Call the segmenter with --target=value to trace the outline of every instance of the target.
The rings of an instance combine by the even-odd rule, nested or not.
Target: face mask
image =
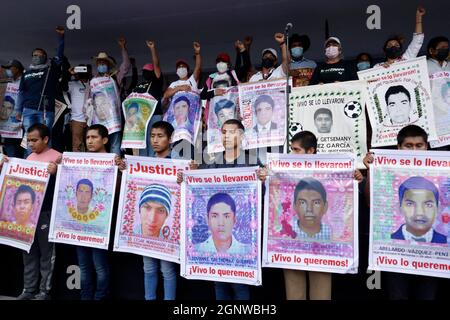
[[[220,62],[216,64],[217,69],[219,73],[225,73],[228,69],[228,64],[224,62]]]
[[[262,67],[268,69],[272,68],[274,65],[274,61],[272,59],[268,58],[264,58],[262,61]]]
[[[449,48],[441,48],[443,49],[438,49],[436,54],[436,58],[438,61],[442,61],[446,60],[449,54]]]
[[[327,58],[332,59],[336,58],[339,54],[339,48],[335,46],[330,46],[325,49],[325,54]]]
[[[98,73],[107,73],[108,71],[108,66],[103,64],[99,65],[98,64],[97,69]]]
[[[400,47],[394,46],[385,49],[386,55],[387,58],[391,59],[395,59],[400,57],[402,53],[402,49]]]
[[[182,67],[177,69],[176,73],[180,79],[184,78],[186,77],[188,73],[187,68]]]
[[[293,58],[300,58],[303,54],[303,48],[301,47],[293,47],[295,48],[291,48],[291,54]]]
[[[46,57],[44,56],[32,56],[31,64],[37,66],[35,65],[40,65],[45,63],[46,59]]]
[[[368,69],[372,66],[370,66],[370,62],[366,61],[362,61],[357,64],[357,67],[359,71]]]
[[[142,74],[143,78],[147,81],[154,81],[152,80],[156,77],[155,76],[153,71],[146,70],[143,70]]]
[[[5,71],[8,78],[12,78],[13,76],[13,74],[11,70],[10,69],[6,69]]]

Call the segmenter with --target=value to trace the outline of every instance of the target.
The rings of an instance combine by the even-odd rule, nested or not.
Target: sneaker
[[[37,294],[36,294],[32,300],[50,300],[50,295],[48,293],[44,292],[43,293],[42,291]]]
[[[23,291],[22,294],[21,294],[15,299],[20,300],[31,300],[35,297],[36,293],[34,293]]]

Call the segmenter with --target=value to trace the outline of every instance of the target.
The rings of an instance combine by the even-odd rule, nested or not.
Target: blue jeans
[[[101,300],[105,299],[108,293],[109,283],[109,266],[107,256],[107,250],[104,250],[95,248],[91,248],[76,246],[77,251],[78,261],[81,273],[81,300]],[[94,271],[97,275],[96,284],[96,288],[94,291]]]
[[[122,139],[121,134],[123,134],[119,131],[111,134],[109,134],[108,139],[110,147],[110,153],[114,153],[118,155],[121,155],[121,141]]]
[[[44,120],[44,111],[38,111],[33,109],[23,108],[23,126],[26,134],[28,128],[37,123],[41,123],[46,125],[49,129],[50,133],[49,141],[48,145],[51,146],[51,133],[54,120],[54,112],[46,112],[46,116]],[[27,148],[25,151],[25,158],[31,153],[31,149]]]
[[[163,117],[162,115],[153,115],[149,122],[147,132],[146,139],[146,143],[147,147],[144,149],[139,149],[139,156],[155,157],[155,153],[151,145],[151,129],[154,123],[158,122],[156,121],[161,121]]]
[[[216,300],[250,300],[250,293],[249,286],[244,284],[229,283],[221,282],[215,282],[215,288]]]
[[[176,268],[175,263],[163,260],[147,257],[143,257],[144,268],[144,275],[145,297],[146,300],[156,300],[156,292],[158,281],[158,269],[160,264],[163,276],[164,282],[164,300],[175,300],[176,294],[176,287],[177,279]]]

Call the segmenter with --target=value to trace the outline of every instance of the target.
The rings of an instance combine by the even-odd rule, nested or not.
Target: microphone
[[[285,32],[288,32],[293,26],[293,24],[289,22],[289,24],[288,22],[285,28]]]

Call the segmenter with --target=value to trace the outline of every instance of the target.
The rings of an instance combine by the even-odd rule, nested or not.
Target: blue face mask
[[[362,61],[357,64],[357,67],[359,71],[365,70],[371,68],[370,63],[371,62],[366,61]]]
[[[303,48],[301,47],[293,47],[295,48],[291,48],[291,54],[293,58],[300,58],[303,54]]]
[[[97,71],[100,73],[107,73],[108,71],[108,66],[106,65],[102,64],[97,66]]]
[[[8,78],[12,78],[13,76],[13,74],[11,70],[10,69],[6,69],[5,71]]]

